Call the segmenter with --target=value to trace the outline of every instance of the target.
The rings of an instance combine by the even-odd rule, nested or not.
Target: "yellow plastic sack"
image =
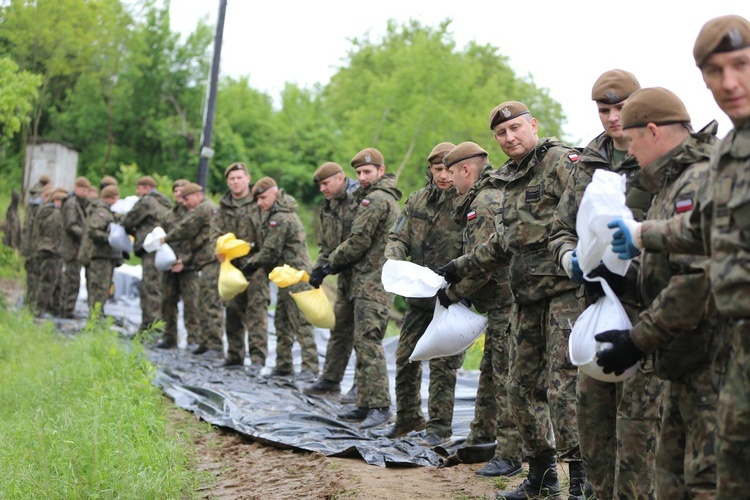
[[[280,288],[285,288],[296,284],[301,281],[308,282],[309,280],[309,275],[306,271],[293,268],[286,264],[275,267],[268,275],[269,280],[275,283]]]
[[[221,264],[218,282],[218,286],[220,297],[225,301],[230,300],[247,289],[248,283],[243,273],[232,264],[230,260],[247,255],[250,251],[251,247],[249,243],[242,240],[237,239],[233,233],[228,233],[218,237],[216,245],[216,253],[224,255],[225,259]]]
[[[230,260],[247,255],[251,249],[251,245],[243,240],[238,240],[233,233],[226,233],[218,238],[216,244],[216,254],[221,254],[225,256],[226,260]]]
[[[293,299],[309,323],[316,327],[332,329],[335,324],[335,316],[333,306],[322,288],[313,289],[301,292],[291,293]]]

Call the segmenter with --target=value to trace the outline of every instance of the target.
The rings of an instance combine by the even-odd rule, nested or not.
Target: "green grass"
[[[206,480],[193,471],[192,444],[187,434],[170,426],[166,416],[169,403],[151,382],[152,368],[145,357],[142,345],[136,341],[125,344],[105,325],[92,321],[83,332],[70,339],[56,332],[50,324],[39,325],[26,313],[0,311],[0,421],[0,489],[4,498],[192,498],[199,481]]]

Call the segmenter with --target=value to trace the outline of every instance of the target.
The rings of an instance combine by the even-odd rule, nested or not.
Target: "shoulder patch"
[[[99,211],[98,214],[101,218],[104,218],[105,217],[105,213],[103,211]]]
[[[271,221],[269,221],[269,227],[275,227],[279,225],[279,221],[273,220]]]
[[[361,201],[361,205],[366,206],[368,206],[370,203],[370,199],[366,198],[365,198]]]
[[[574,162],[578,161],[579,157],[579,154],[577,153],[571,153],[567,155],[569,159]]]
[[[475,219],[477,215],[475,210],[472,210],[468,212],[466,216],[467,221],[469,221]]]
[[[692,197],[686,198],[680,199],[675,201],[675,210],[677,214],[682,213],[690,211],[693,209],[694,203]]]

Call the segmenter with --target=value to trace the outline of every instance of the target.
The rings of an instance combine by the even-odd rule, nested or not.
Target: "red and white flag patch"
[[[475,219],[477,215],[475,210],[472,210],[468,212],[466,217],[467,221],[469,221]]]
[[[366,198],[362,200],[361,205],[366,206],[368,206],[370,204],[370,200]]]
[[[579,154],[577,153],[572,153],[568,155],[569,159],[574,162],[579,160]]]
[[[276,227],[278,225],[278,221],[274,221],[276,220],[272,221],[269,221],[269,227]]]
[[[675,209],[677,214],[687,212],[692,210],[694,206],[693,199],[691,198],[687,198],[675,201]]]

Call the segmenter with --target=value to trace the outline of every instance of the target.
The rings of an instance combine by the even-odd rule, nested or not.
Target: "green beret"
[[[488,153],[477,144],[473,142],[463,142],[456,146],[444,157],[443,162],[446,168],[450,168],[453,165],[461,161],[467,160],[467,159],[484,155],[488,157]]]
[[[190,181],[186,179],[178,179],[173,182],[172,187],[173,190],[178,187],[182,187],[185,186],[190,183]]]
[[[68,192],[55,190],[56,191],[53,191],[49,198],[49,199],[53,201],[58,200],[63,200],[67,198],[68,194]]]
[[[340,172],[343,172],[343,168],[338,164],[334,162],[325,162],[316,169],[313,175],[313,181],[317,183],[330,177]]]
[[[112,185],[118,186],[118,182],[117,179],[109,175],[105,175],[101,180],[100,184],[100,188],[104,188],[105,186]]]
[[[89,181],[86,177],[82,176],[75,178],[74,185],[77,187],[83,187],[87,188],[91,187],[91,185]]]
[[[592,89],[592,100],[605,104],[616,104],[628,98],[632,93],[640,88],[640,84],[632,73],[618,69],[604,72],[595,82]]]
[[[198,192],[202,192],[204,188],[200,185],[196,183],[189,182],[183,186],[181,194],[184,197],[191,194]]]
[[[248,172],[247,166],[244,163],[240,162],[234,162],[227,167],[224,172],[225,179],[227,178],[229,174],[233,171],[240,170],[247,172]]]
[[[157,187],[157,184],[154,178],[150,176],[146,175],[141,177],[136,181],[136,185],[141,185],[153,187]]]
[[[429,155],[428,154],[427,160],[430,165],[444,163],[444,158],[455,146],[452,142],[441,142],[433,148]]]
[[[253,197],[264,192],[272,187],[277,186],[276,182],[272,178],[268,177],[263,177],[257,181],[254,185],[252,189],[252,193]]]
[[[100,195],[101,198],[107,198],[119,196],[119,189],[117,185],[116,185],[111,184],[106,186],[101,190]]]
[[[368,165],[372,165],[378,167],[382,166],[384,163],[383,155],[376,148],[366,148],[357,153],[351,161],[351,165],[355,170],[360,167]]]
[[[622,108],[620,120],[624,129],[644,127],[649,123],[653,123],[657,125],[665,125],[677,123],[689,123],[691,119],[682,101],[673,93],[665,88],[655,87],[638,90],[633,93]]]
[[[48,175],[41,175],[39,179],[39,183],[43,184],[41,185],[46,185],[50,183],[51,181]]]
[[[507,101],[496,106],[491,112],[489,118],[489,123],[490,129],[494,131],[494,128],[499,124],[525,114],[530,114],[530,112],[525,104],[515,101]]]
[[[696,40],[693,51],[694,58],[697,66],[702,67],[710,56],[715,53],[729,52],[745,48],[750,46],[750,22],[741,16],[735,15],[727,15],[710,20],[703,26]]]

